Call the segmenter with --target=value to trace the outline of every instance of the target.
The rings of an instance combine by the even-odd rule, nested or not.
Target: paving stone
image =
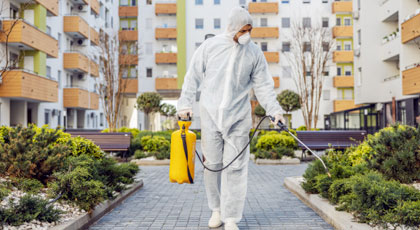
[[[195,183],[193,185],[187,184],[178,185],[169,182],[168,176],[169,168],[165,166],[143,166],[139,175],[144,180],[144,187],[127,199],[121,204],[90,227],[91,230],[106,229],[178,229],[182,230],[191,229],[208,229],[207,224],[212,212],[208,209],[203,180],[203,168],[197,160],[196,167]],[[291,193],[282,185],[285,177],[302,175],[308,164],[292,165],[270,165],[258,166],[250,161],[249,167],[248,190],[243,219],[238,225],[242,229],[299,230],[297,229],[330,230],[334,229]],[[215,230],[222,230],[222,227]]]

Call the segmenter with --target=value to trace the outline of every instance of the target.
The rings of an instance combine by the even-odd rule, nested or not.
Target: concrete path
[[[146,229],[178,229],[182,230],[189,229],[208,229],[207,223],[211,213],[207,206],[207,202],[203,182],[203,168],[197,160],[195,184],[191,185],[185,184],[181,185],[169,183],[168,176],[169,167],[161,166],[142,166],[140,175],[144,180],[144,187],[126,200],[119,206],[99,220],[95,225],[91,226],[90,230],[98,230],[119,229],[123,230]],[[283,186],[284,177],[302,175],[308,164],[288,166],[258,166],[250,161],[248,193],[243,219],[239,224],[240,229],[295,230],[313,230],[334,229],[314,212],[300,201]]]

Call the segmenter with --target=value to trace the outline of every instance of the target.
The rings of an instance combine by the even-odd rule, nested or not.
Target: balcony
[[[274,88],[279,88],[280,86],[280,78],[278,77],[273,77],[274,84]]]
[[[47,13],[51,15],[58,16],[59,12],[59,1],[57,0],[35,0],[35,1],[43,6],[47,9]]]
[[[352,38],[353,36],[353,26],[337,26],[333,27],[333,38]]]
[[[138,79],[136,78],[126,78],[122,79],[122,84],[123,88],[122,92],[126,94],[137,94],[138,90]]]
[[[403,95],[415,95],[420,93],[420,65],[418,65],[403,71],[402,74],[402,85]]]
[[[64,29],[63,27],[64,32],[68,34],[74,38],[89,38],[89,32],[90,28],[88,24],[84,19],[79,16],[64,16]]]
[[[343,99],[341,100],[334,100],[334,112],[337,112],[351,109],[359,107],[355,105],[354,100],[350,99]]]
[[[264,55],[268,63],[279,63],[279,52],[264,52]]]
[[[122,65],[138,65],[138,55],[136,54],[129,54],[127,55],[119,55],[119,64]]]
[[[155,56],[155,60],[156,64],[176,64],[177,62],[177,53],[156,53]]]
[[[179,98],[181,90],[178,87],[178,85],[177,78],[155,78],[155,90],[164,97],[167,98]]]
[[[89,93],[90,99],[90,104],[89,109],[94,110],[98,110],[99,108],[99,94],[92,92]]]
[[[278,38],[279,36],[279,28],[277,27],[255,27],[252,29],[251,36],[253,38]]]
[[[97,15],[101,14],[100,13],[100,4],[98,0],[90,0],[90,5],[93,12]]]
[[[50,57],[58,58],[58,41],[54,39],[54,38],[22,20],[17,21],[15,25],[13,20],[3,20],[3,30],[7,33],[9,33],[8,43],[10,47],[15,47],[21,50],[38,50],[46,53]],[[6,43],[6,38],[4,33],[0,33],[0,43]]]
[[[353,62],[354,58],[354,52],[352,51],[334,51],[333,54],[333,62],[338,63],[346,63]]]
[[[155,6],[155,14],[158,15],[176,15],[177,11],[177,7],[176,3],[156,3]]]
[[[24,70],[12,70],[5,73],[3,77],[2,84],[0,84],[0,97],[16,98],[19,99],[35,101],[40,102],[58,102],[58,84],[56,81],[42,77],[33,73],[27,72]]]
[[[99,65],[95,62],[91,60],[90,61],[90,74],[95,77],[99,77]]]
[[[100,39],[99,37],[99,33],[95,30],[96,29],[90,28],[90,39],[93,44],[97,46],[99,46]]]
[[[401,47],[400,38],[398,35],[396,38],[395,36],[392,40],[388,41],[385,40],[386,42],[382,44],[382,48],[381,51],[382,53],[380,57],[381,57],[383,61],[398,61],[399,59],[400,51]]]
[[[404,44],[409,42],[415,39],[420,37],[420,14],[419,14],[415,16],[406,21],[401,24],[401,29],[402,43]]]
[[[336,88],[345,88],[354,87],[354,76],[337,76],[333,78],[333,86]]]
[[[271,13],[278,14],[278,8],[279,10],[278,3],[276,2],[269,2],[271,3],[263,2],[250,2],[248,8],[249,13],[254,14],[260,13],[264,14],[267,13]]]
[[[382,1],[381,0],[382,4],[379,9],[378,12],[379,19],[383,22],[394,22],[398,23],[398,13],[400,8],[400,4],[401,0],[385,0],[387,1]]]
[[[63,91],[63,107],[68,108],[86,109],[90,109],[90,99],[89,101],[90,96],[90,92],[86,90],[78,88],[64,88]]]
[[[119,9],[119,17],[124,18],[133,17],[137,17],[138,15],[138,7],[136,6],[120,6]]]
[[[138,31],[136,30],[121,30],[123,31],[119,31],[119,40],[122,41],[137,41],[138,39]]]
[[[160,39],[176,39],[177,37],[177,29],[175,28],[156,28],[155,31],[155,37],[157,40]]]
[[[71,71],[88,73],[89,71],[90,65],[90,61],[85,55],[75,52],[65,52],[63,55],[63,65],[64,69],[71,70]]]
[[[353,6],[352,1],[336,1],[332,3],[332,12],[333,14],[342,13],[352,13],[353,9]]]

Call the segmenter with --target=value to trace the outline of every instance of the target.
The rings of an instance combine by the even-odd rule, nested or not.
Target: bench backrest
[[[362,130],[360,131],[338,131],[328,130],[326,131],[297,131],[297,135],[299,139],[311,148],[318,149],[327,149],[330,145],[334,148],[344,148],[349,147],[352,145],[357,145],[363,141],[367,134],[367,132]],[[298,145],[302,148],[301,144]]]
[[[69,133],[73,136],[79,136],[88,139],[92,141],[97,145],[104,151],[127,151],[130,145],[131,135],[131,133],[109,133],[87,132],[75,132],[71,131],[67,133]]]

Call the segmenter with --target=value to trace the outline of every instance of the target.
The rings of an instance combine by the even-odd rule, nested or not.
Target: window
[[[357,86],[361,86],[362,82],[362,68],[360,67],[358,68],[357,81]]]
[[[291,67],[289,66],[283,66],[282,69],[283,77],[287,78],[291,78]]]
[[[102,113],[100,113],[100,126],[103,126],[104,124],[104,114]]]
[[[59,88],[62,88],[61,77],[61,72],[62,71],[58,70],[57,75],[57,79]]]
[[[267,18],[261,18],[260,21],[260,26],[263,27],[267,27]]]
[[[195,5],[203,5],[203,0],[195,0]]]
[[[322,0],[322,3],[328,3],[328,0]]]
[[[330,44],[328,42],[324,42],[322,43],[323,49],[324,52],[328,52],[330,47]]]
[[[282,0],[281,3],[284,4],[289,4],[289,0]]]
[[[196,102],[199,102],[200,101],[201,91],[197,91],[196,94]]]
[[[137,0],[131,0],[131,6],[136,6],[137,4]]]
[[[195,28],[198,29],[203,29],[204,27],[203,23],[204,25],[203,19],[195,19]]]
[[[146,0],[146,4],[148,5],[152,5],[152,0]]]
[[[406,103],[405,101],[402,101],[398,102],[398,122],[402,124],[407,124],[407,116]]]
[[[49,35],[51,35],[51,27],[47,26],[46,27],[46,33]]]
[[[60,111],[59,109],[58,114],[57,120],[58,118],[57,122],[57,125],[60,126],[61,126],[61,109]]]
[[[361,30],[358,30],[357,33],[358,40],[358,44],[361,45]]]
[[[153,74],[152,69],[152,68],[146,68],[146,77],[150,78],[154,77],[153,76],[152,72]]]
[[[341,26],[341,18],[336,18],[336,26]]]
[[[303,27],[306,28],[311,28],[311,18],[307,17],[306,17],[304,18],[303,19]]]
[[[337,67],[337,76],[342,76],[342,67]]]
[[[347,26],[351,26],[351,18],[344,18],[344,25]]]
[[[51,67],[50,66],[46,66],[46,76],[51,79]]]
[[[120,0],[120,6],[128,6],[129,2],[129,0]]]
[[[330,90],[323,90],[323,100],[330,100]]]
[[[341,43],[337,43],[337,48],[336,49],[337,51],[341,51],[342,49],[342,44]]]
[[[291,47],[290,42],[283,42],[282,45],[282,51],[285,52],[290,52],[290,45]]]
[[[345,68],[345,76],[352,76],[352,66],[345,66],[344,70]]]
[[[221,27],[221,22],[220,18],[215,18],[214,21],[214,29],[220,29]]]
[[[304,51],[307,52],[311,52],[311,44],[308,42],[304,42]]]
[[[49,123],[50,125],[50,110],[46,109],[44,112],[44,124],[48,125]]]
[[[129,21],[127,20],[121,19],[120,24],[120,29],[123,30],[128,30],[129,26]]]
[[[303,0],[303,4],[310,4],[311,1],[309,0]]]
[[[58,33],[58,49],[61,50],[61,33]]]
[[[282,28],[290,28],[290,18],[282,18]]]
[[[137,30],[137,20],[136,19],[132,19],[131,21],[130,19],[130,30]]]
[[[265,52],[269,49],[266,48],[268,48],[267,45],[268,47],[267,42],[261,42],[261,48],[263,52]]]
[[[345,42],[344,47],[345,50],[348,51],[352,50],[352,46],[351,42],[347,41],[349,42]]]
[[[137,78],[137,66],[131,66],[130,69],[130,77],[133,78]]]
[[[329,18],[322,18],[322,27],[324,28],[328,28],[329,26]]]
[[[220,5],[220,0],[214,0],[214,5]]]
[[[239,0],[239,4],[241,5],[245,5],[246,4],[246,0]]]

